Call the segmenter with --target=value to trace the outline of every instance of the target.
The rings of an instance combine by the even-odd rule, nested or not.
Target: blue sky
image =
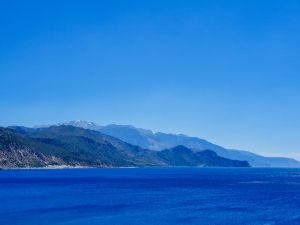
[[[106,1],[32,1],[1,1],[0,6],[0,76],[1,80],[0,99],[0,125],[5,126],[17,124],[26,126],[80,119],[105,124],[113,123],[122,124],[129,124],[158,131],[187,134],[204,138],[227,147],[245,149],[268,155],[285,155],[300,158],[300,23],[300,4],[299,0],[249,1],[175,1],[118,1],[114,0]]]

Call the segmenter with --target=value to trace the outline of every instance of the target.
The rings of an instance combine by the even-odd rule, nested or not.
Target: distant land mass
[[[247,151],[231,149],[227,149],[223,147],[196,137],[191,137],[181,134],[177,135],[173,134],[168,134],[160,132],[153,132],[150,130],[138,128],[128,125],[113,125],[101,126],[93,122],[79,121],[72,121],[68,122],[62,123],[55,125],[69,125],[97,131],[112,136],[130,144],[139,146],[143,148],[158,151],[175,147],[179,145],[187,147],[195,152],[209,149],[215,152],[222,157],[234,160],[248,161],[252,167],[300,167],[300,162],[294,159],[281,157],[266,157]],[[49,124],[43,127],[51,126]]]
[[[88,126],[83,128],[76,126],[66,125],[48,126],[41,128],[29,128],[17,126],[5,128],[0,128],[0,168],[28,168],[51,167],[148,167],[190,166],[207,167],[250,167],[249,163],[245,161],[229,159],[219,156],[212,150],[195,151],[185,146],[181,145],[159,151],[149,150],[123,141],[115,137],[94,130],[93,124],[91,124],[92,129]]]

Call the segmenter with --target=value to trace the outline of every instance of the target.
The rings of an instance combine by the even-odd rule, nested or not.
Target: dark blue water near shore
[[[156,224],[162,225],[167,224],[294,224],[300,224],[300,169],[265,169],[255,168],[233,169],[201,168],[156,168],[154,169],[76,169],[54,170],[0,170],[0,224],[14,225],[18,224],[23,225],[76,225],[80,224],[85,225],[108,224],[112,225],[123,224],[131,225]]]

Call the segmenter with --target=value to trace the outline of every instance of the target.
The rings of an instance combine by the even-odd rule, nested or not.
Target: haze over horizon
[[[112,123],[132,125],[136,127],[171,133],[180,133],[201,138],[228,148],[242,149],[269,156],[281,156],[292,157],[300,160],[300,143],[298,138],[300,131],[300,63],[300,5],[299,1],[274,0],[271,4],[259,1],[227,1],[219,0],[207,2],[189,1],[100,1],[31,1],[0,2],[0,75],[2,85],[0,91],[0,126],[20,125],[29,126],[62,122],[81,119],[104,125]]]

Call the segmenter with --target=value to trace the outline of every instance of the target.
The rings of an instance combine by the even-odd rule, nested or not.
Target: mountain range
[[[214,151],[206,150],[196,152],[191,149],[181,145],[159,151],[149,150],[123,141],[115,137],[93,130],[76,126],[64,125],[58,125],[56,126],[48,126],[41,128],[29,128],[17,126],[6,128],[0,128],[0,168],[27,168],[57,166],[78,167],[149,167],[158,166],[162,167],[173,166],[190,166],[213,167],[250,167],[248,161],[233,160],[218,156]]]
[[[206,150],[208,149],[215,152],[222,157],[234,160],[248,161],[252,167],[300,167],[300,162],[294,159],[281,157],[266,157],[247,151],[242,150],[228,149],[196,137],[191,137],[181,134],[178,135],[174,134],[168,134],[160,132],[153,132],[150,130],[138,128],[128,125],[113,125],[101,126],[93,122],[79,121],[72,121],[68,122],[62,123],[55,125],[68,125],[96,131],[112,136],[130,144],[139,146],[143,148],[158,151],[175,147],[181,145],[186,147],[196,152]],[[47,125],[45,126],[36,126],[39,127],[47,127],[51,125]]]
[[[17,126],[13,126],[5,128],[0,128],[0,168],[46,167],[49,166],[90,167],[133,167],[166,166],[239,167],[300,167],[300,162],[294,159],[279,157],[266,157],[246,151],[229,149],[223,147],[202,139],[181,134],[170,134],[138,128],[128,125],[113,125],[101,126],[93,122],[79,121],[72,121],[51,125],[38,126],[31,128]]]

